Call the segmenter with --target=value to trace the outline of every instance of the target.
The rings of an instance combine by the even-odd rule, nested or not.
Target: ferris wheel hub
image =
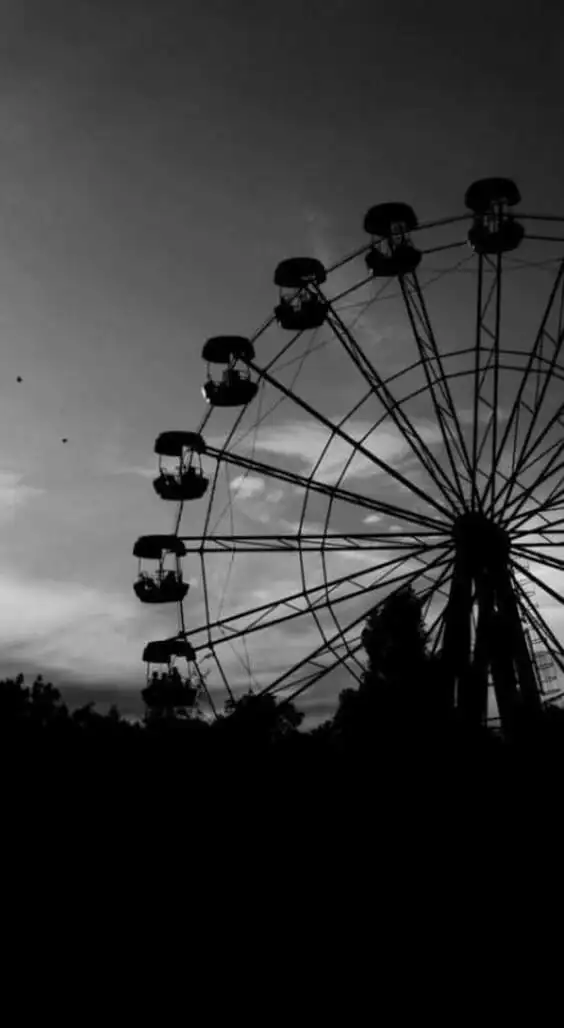
[[[509,557],[510,543],[510,537],[506,530],[489,517],[481,512],[466,512],[457,518],[453,527],[453,536],[457,556],[468,561],[476,568],[498,567],[506,564]]]

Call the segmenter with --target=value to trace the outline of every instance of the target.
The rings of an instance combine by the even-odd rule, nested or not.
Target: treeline
[[[278,797],[293,796],[297,805],[342,803],[346,806],[362,795],[383,808],[401,796],[433,805],[472,796],[493,810],[501,801],[525,803],[529,795],[549,794],[562,775],[564,748],[564,713],[557,709],[548,710],[533,722],[528,718],[508,736],[486,726],[469,732],[449,705],[447,693],[441,684],[441,661],[427,652],[420,606],[416,597],[408,591],[393,598],[368,620],[363,635],[367,666],[358,686],[342,690],[333,717],[314,729],[304,730],[302,713],[290,702],[248,692],[213,721],[198,712],[147,709],[144,719],[134,724],[122,717],[115,706],[103,715],[91,704],[71,711],[56,688],[39,676],[29,687],[22,676],[0,682],[0,749],[11,784],[37,788],[55,778],[63,792],[83,788],[106,790],[131,800],[152,794],[162,803],[172,796],[214,797],[214,802],[232,796],[240,803],[274,791]]]
[[[19,876],[25,868],[25,892],[33,886],[80,911],[92,908],[94,886],[103,880],[143,910],[148,897],[163,904],[174,920],[180,900],[192,910],[236,896],[261,910],[277,926],[283,913],[295,918],[320,897],[332,921],[339,899],[364,918],[369,897],[378,905],[372,922],[378,934],[384,908],[398,918],[398,903],[407,906],[410,918],[422,900],[430,906],[423,923],[432,925],[440,898],[460,918],[462,906],[505,892],[509,905],[519,910],[524,888],[551,881],[559,845],[564,759],[564,713],[554,708],[504,734],[485,726],[470,732],[453,711],[441,682],[440,661],[427,652],[419,607],[408,593],[368,619],[364,635],[366,669],[358,686],[342,690],[333,717],[309,731],[294,704],[249,693],[213,722],[200,714],[147,708],[145,719],[133,724],[113,708],[103,715],[91,704],[71,711],[58,690],[40,677],[28,685],[22,676],[0,682],[0,802],[4,853]],[[8,896],[16,879],[3,874]]]

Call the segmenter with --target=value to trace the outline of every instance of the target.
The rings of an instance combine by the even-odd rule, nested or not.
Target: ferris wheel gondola
[[[156,440],[154,450],[159,456],[159,475],[153,482],[154,490],[161,499],[178,502],[199,499],[203,497],[209,485],[209,479],[204,475],[202,465],[202,456],[205,452],[205,442],[199,433],[176,431],[163,432]],[[170,466],[169,458],[174,458],[174,463]]]
[[[162,716],[174,716],[181,711],[186,715],[195,709],[199,697],[205,690],[205,686],[197,667],[195,651],[187,641],[175,637],[147,644],[144,650],[143,659],[147,665],[147,685],[142,691],[143,699],[149,710]],[[190,669],[189,673],[182,677],[175,662],[180,658],[184,659]]]
[[[153,535],[140,537],[135,544],[133,553],[139,560],[139,573],[133,589],[143,603],[181,603],[187,594],[189,586],[183,579],[180,560],[186,553],[184,545],[176,536]],[[150,571],[145,564],[149,562]]]
[[[274,277],[274,283],[279,287],[279,302],[274,311],[275,317],[282,328],[294,332],[300,332],[321,327],[326,319],[328,305],[318,294],[319,287],[326,281],[327,276],[323,264],[315,258],[289,258],[277,266]]]
[[[203,347],[202,356],[208,367],[208,377],[202,391],[205,399],[211,406],[226,407],[239,407],[248,404],[256,395],[259,386],[251,379],[247,364],[255,357],[253,344],[243,337],[231,336],[209,338]],[[212,372],[211,366],[217,364],[226,366],[220,378]]]
[[[174,533],[185,552],[173,552],[178,586],[183,558],[199,569],[198,587],[190,590],[187,611],[178,598],[179,644],[190,642],[197,665],[210,660],[215,688],[232,697],[249,686],[290,698],[337,689],[362,677],[362,630],[368,613],[408,586],[422,601],[430,649],[439,655],[453,705],[468,724],[480,724],[495,713],[507,727],[524,711],[532,716],[557,694],[547,683],[564,672],[564,648],[558,632],[564,597],[556,577],[564,570],[564,457],[562,384],[564,380],[564,238],[559,231],[564,218],[516,213],[521,197],[511,179],[492,178],[473,183],[465,194],[466,212],[424,224],[408,204],[396,202],[371,206],[363,222],[370,241],[328,268],[315,257],[290,258],[277,265],[273,280],[280,293],[272,315],[253,337],[215,336],[202,347],[209,374],[203,390],[209,409],[198,432],[163,432],[154,448],[159,456],[158,496],[178,502]],[[184,534],[182,523],[185,502],[190,502],[192,535]]]

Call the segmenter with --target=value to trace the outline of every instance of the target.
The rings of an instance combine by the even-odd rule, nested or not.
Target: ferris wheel
[[[134,589],[142,601],[177,606],[177,632],[147,646],[143,655],[154,686],[174,680],[167,703],[187,707],[203,689],[213,707],[250,689],[320,704],[363,675],[362,630],[367,617],[392,594],[412,589],[421,600],[429,648],[440,660],[453,705],[470,724],[498,715],[506,723],[521,710],[536,711],[560,694],[558,679],[564,668],[564,549],[564,217],[521,213],[519,188],[510,179],[490,178],[473,183],[465,194],[465,211],[423,223],[407,203],[383,203],[371,208],[363,219],[367,241],[329,266],[314,256],[282,260],[273,277],[279,294],[272,313],[251,337],[228,335],[207,339],[201,353],[208,370],[202,392],[208,408],[196,431],[165,431],[154,444],[160,467],[154,491],[175,510],[171,534],[143,537],[134,546],[142,566]]]

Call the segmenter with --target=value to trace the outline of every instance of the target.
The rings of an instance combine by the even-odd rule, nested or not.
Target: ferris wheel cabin
[[[519,203],[521,198],[518,188],[512,180],[504,178],[487,178],[473,183],[468,189],[465,196],[466,206],[474,213],[474,220],[468,236],[470,244],[477,253],[482,255],[499,254],[516,249],[523,240],[525,233],[523,227],[507,209]]]
[[[202,390],[205,399],[211,406],[226,407],[238,407],[247,405],[256,395],[259,386],[251,379],[247,363],[255,358],[254,346],[247,338],[236,336],[219,336],[207,339],[202,351],[202,357],[208,366],[208,378]],[[225,369],[219,379],[213,375],[210,365],[225,365]]]
[[[135,593],[142,603],[157,604],[181,602],[188,593],[189,584],[184,582],[179,562],[186,552],[183,542],[174,536],[155,535],[139,537],[132,552],[139,560],[139,574],[133,588]],[[157,562],[157,568],[150,572],[145,570],[143,562],[147,560]],[[172,556],[174,563],[174,568],[167,563]]]
[[[153,482],[154,489],[161,499],[178,502],[200,499],[207,491],[209,480],[203,473],[201,458],[206,449],[205,442],[199,433],[180,431],[170,431],[159,434],[154,449],[159,456],[159,475]],[[171,468],[163,458],[176,458],[175,465]]]
[[[177,670],[174,667],[171,671],[161,674],[154,672],[148,685],[141,691],[141,695],[146,705],[150,710],[164,713],[171,712],[181,709],[190,709],[194,707],[198,699],[199,689],[188,680],[183,680]]]
[[[411,242],[410,233],[418,227],[418,220],[413,210],[409,205],[399,202],[390,202],[377,205],[369,209],[364,219],[364,230],[373,237],[371,247],[365,259],[366,264],[374,277],[398,277],[415,271],[421,260],[421,254]]]
[[[323,264],[315,258],[303,257],[286,259],[277,266],[274,277],[274,282],[279,288],[280,300],[274,311],[276,319],[282,328],[290,331],[299,332],[318,328],[324,323],[327,312],[327,304],[319,294],[319,288],[326,280],[327,275]]]
[[[173,637],[164,640],[152,641],[147,643],[143,651],[143,661],[150,665],[171,665],[175,658],[182,658],[190,662],[195,662],[195,651],[191,645],[187,640],[177,637]]]
[[[191,645],[184,639],[172,638],[164,640],[150,642],[144,647],[143,658],[147,665],[148,684],[141,694],[146,705],[150,710],[163,713],[172,712],[178,709],[189,709],[195,706],[199,693],[199,686],[195,685],[190,674],[184,680],[174,663],[176,658],[183,658],[190,664],[195,664],[195,653]],[[165,671],[151,670],[151,665],[166,666]]]

